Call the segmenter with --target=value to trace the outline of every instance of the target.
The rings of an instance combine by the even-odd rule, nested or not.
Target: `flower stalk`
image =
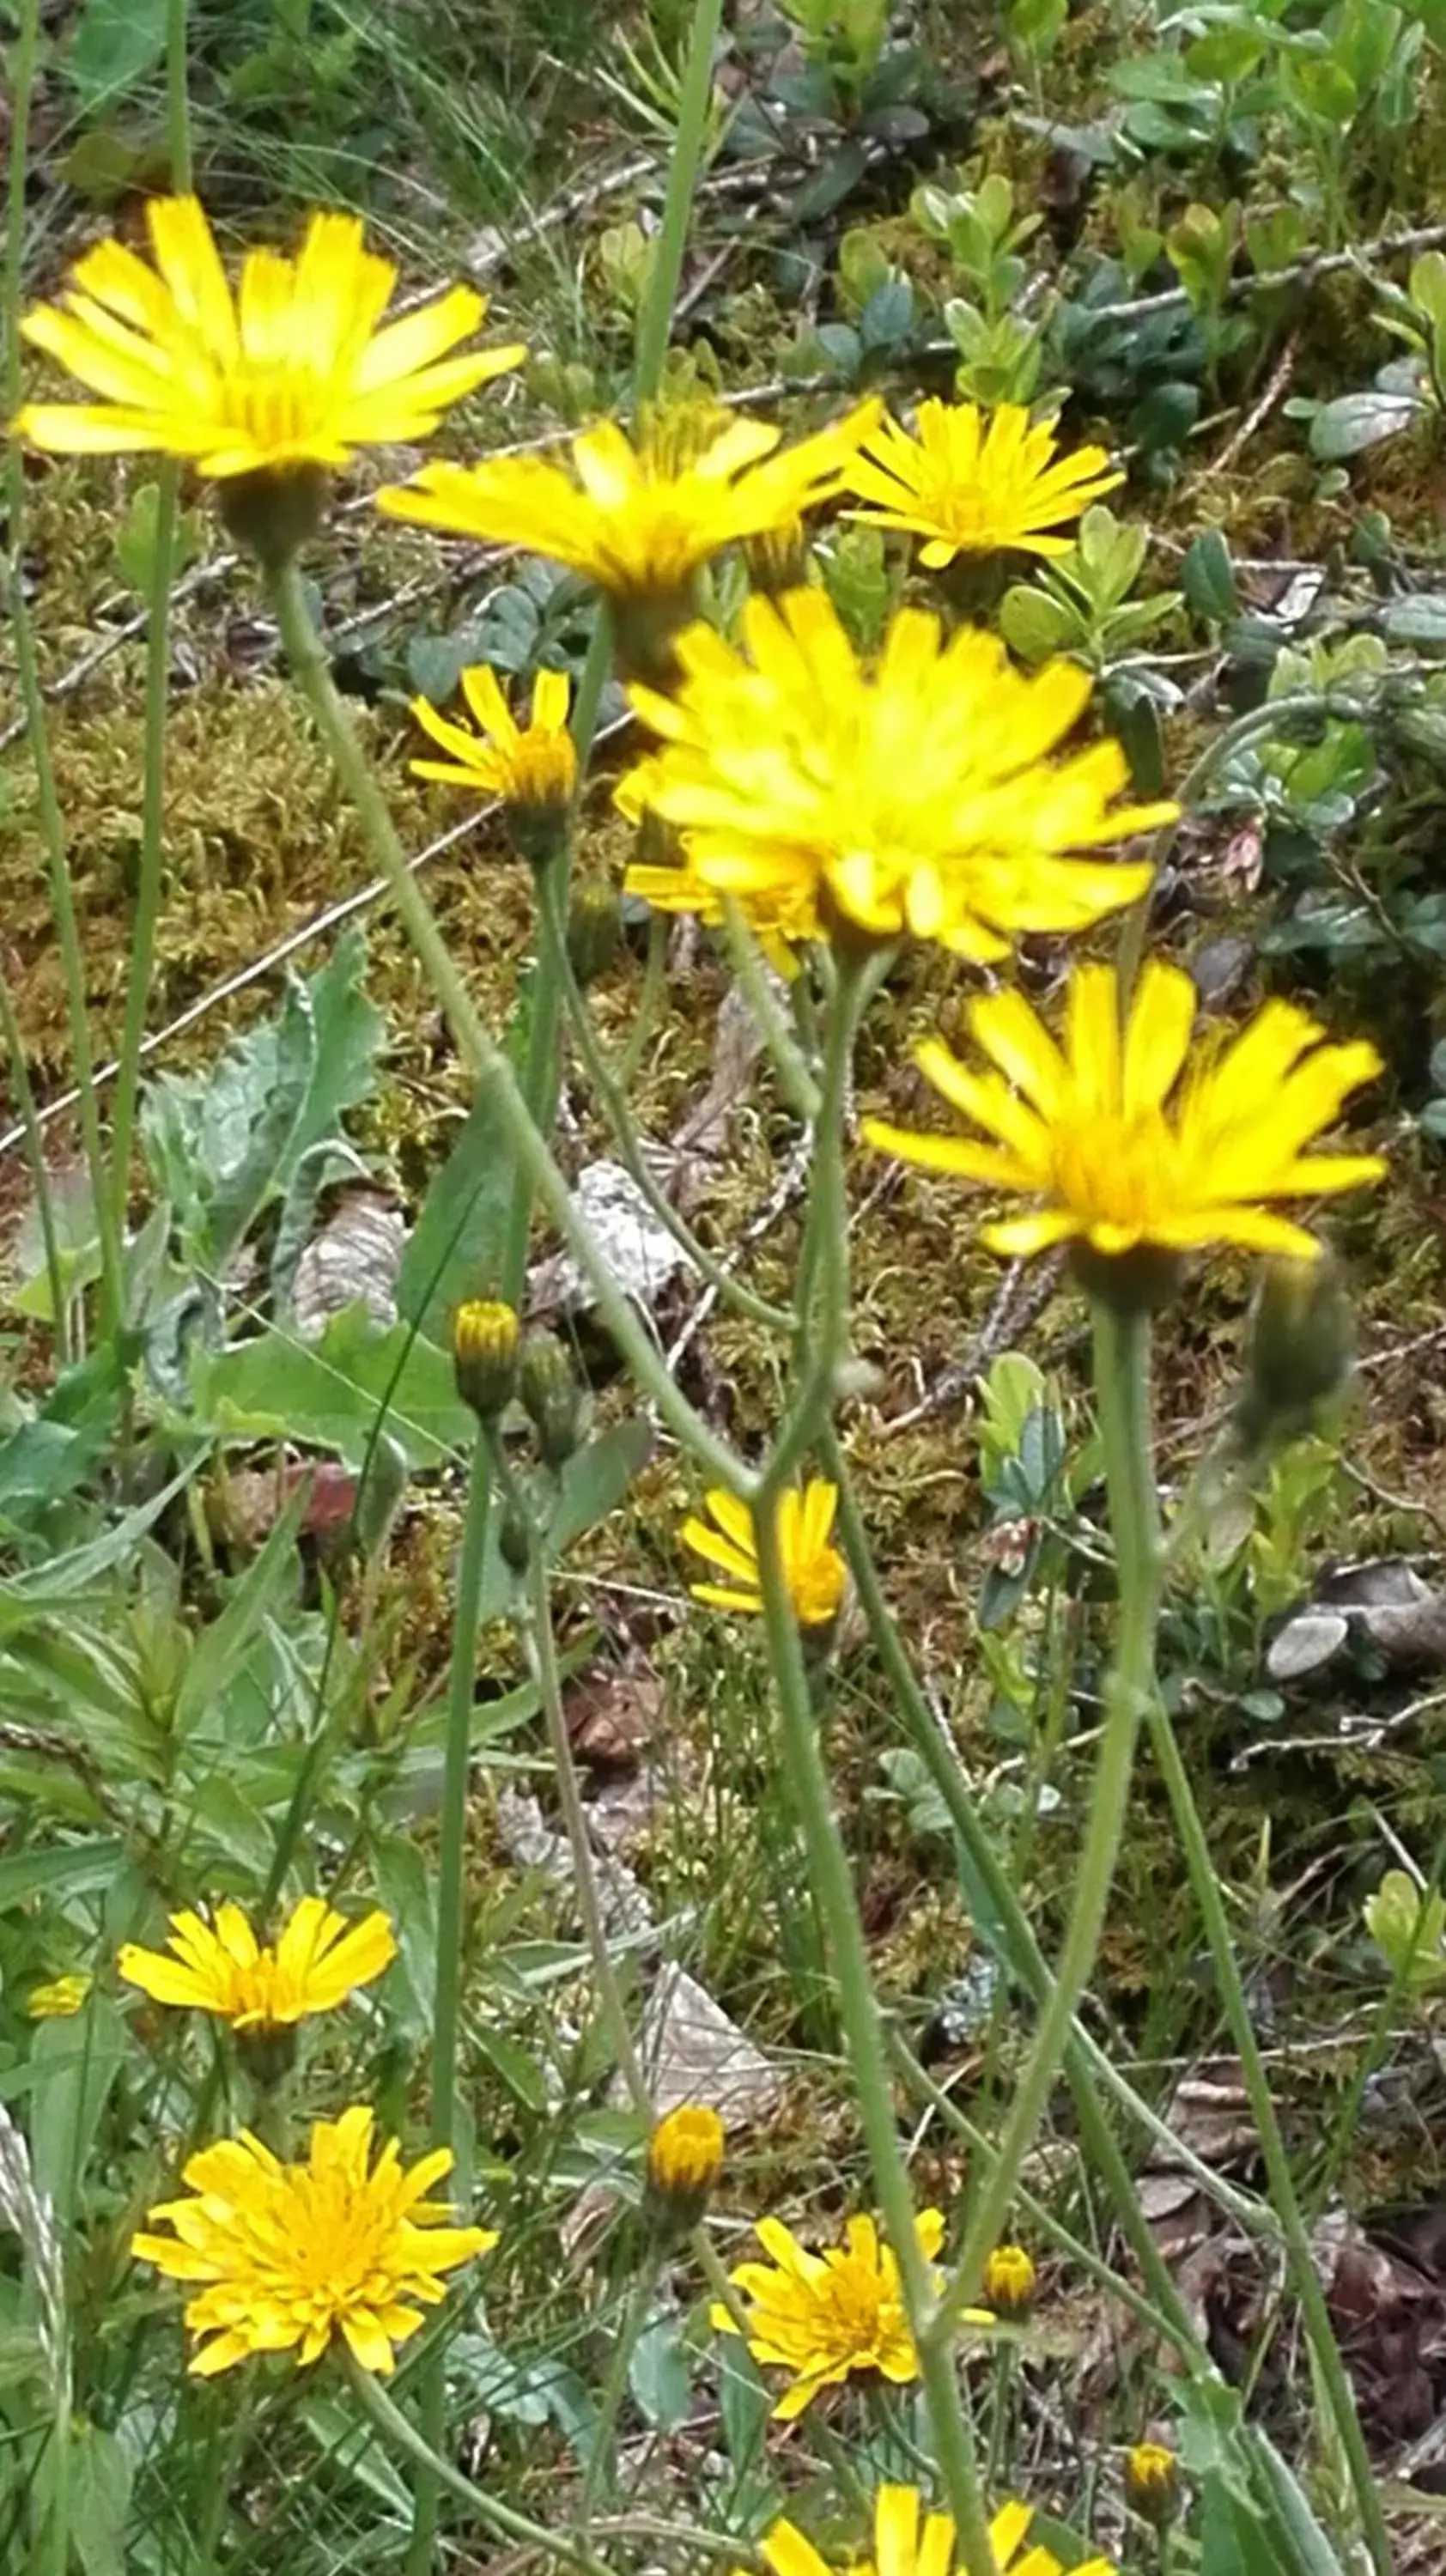
[[[131,1154],[161,897],[165,795],[165,743],[169,690],[171,589],[175,560],[180,467],[174,459],[164,458],[157,469],[157,499],[147,596],[142,805],[136,900],[111,1122],[110,1163],[116,1226],[123,1240],[128,1210]],[[172,190],[185,195],[192,185],[187,69],[187,0],[167,0],[167,46],[168,154]]]
[[[942,2337],[979,2290],[988,2255],[1001,2234],[1020,2173],[1037,2135],[1097,1955],[1127,1804],[1139,1728],[1152,1692],[1160,1571],[1159,1513],[1149,1444],[1149,1327],[1143,1313],[1119,1310],[1101,1297],[1094,1305],[1095,1373],[1117,1568],[1118,1620],[1114,1662],[1106,1688],[1104,1722],[1069,1920],[1049,1993],[1013,2097],[995,2162],[971,2210],[964,2247],[931,2331]]]

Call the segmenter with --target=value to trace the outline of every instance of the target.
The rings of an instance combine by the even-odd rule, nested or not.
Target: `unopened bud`
[[[1037,2288],[1036,2266],[1026,2249],[1016,2244],[1001,2244],[992,2251],[985,2266],[981,2288],[983,2298],[995,2316],[1007,2319],[1024,2317],[1033,2305]]]
[[[567,1350],[555,1335],[545,1330],[529,1334],[523,1346],[518,1391],[536,1434],[539,1454],[545,1466],[555,1471],[565,1465],[580,1444],[583,1426],[583,1394]]]
[[[475,1300],[462,1303],[453,1317],[452,1342],[455,1378],[459,1394],[484,1423],[497,1420],[517,1390],[520,1322],[515,1308],[501,1301]]]
[[[514,1574],[521,1576],[527,1572],[531,1561],[533,1542],[533,1532],[526,1513],[519,1503],[510,1499],[504,1506],[498,1533],[499,1548],[504,1562]]]
[[[1314,1261],[1272,1259],[1262,1269],[1248,1324],[1244,1383],[1235,1408],[1235,1426],[1242,1444],[1251,1451],[1309,1429],[1320,1407],[1343,1393],[1350,1379],[1354,1353],[1354,1320],[1337,1265],[1326,1252]]]
[[[721,2171],[725,2144],[725,2129],[717,2112],[709,2106],[684,2104],[662,2118],[652,2132],[647,2151],[647,2205],[656,2224],[666,2236],[683,2235],[699,2222]]]
[[[566,941],[568,957],[578,984],[585,988],[608,972],[618,955],[623,930],[617,894],[610,885],[596,884],[577,888],[572,895],[567,918]]]
[[[1128,2501],[1137,2515],[1159,2528],[1173,2519],[1179,2503],[1179,2476],[1176,2456],[1168,2447],[1152,2441],[1145,2441],[1133,2446],[1127,2453],[1125,2464],[1125,2484]]]

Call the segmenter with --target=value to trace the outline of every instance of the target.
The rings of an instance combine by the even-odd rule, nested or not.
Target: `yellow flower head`
[[[1089,446],[1057,459],[1055,427],[1048,421],[1031,426],[1027,408],[1005,404],[986,415],[970,402],[954,406],[929,398],[918,407],[916,439],[890,418],[866,439],[848,471],[849,490],[876,506],[847,514],[868,524],[925,537],[919,561],[930,570],[946,567],[957,554],[1021,549],[1045,557],[1067,553],[1071,538],[1048,532],[1077,519],[1085,506],[1124,481],[1102,448]]]
[[[803,1488],[783,1495],[778,1510],[778,1541],[791,1602],[800,1628],[806,1631],[827,1628],[837,1616],[847,1591],[847,1566],[830,1539],[837,1505],[837,1486],[824,1479],[810,1479]],[[721,1487],[707,1492],[705,1505],[715,1527],[692,1515],[684,1522],[680,1536],[691,1550],[731,1578],[727,1585],[708,1582],[691,1585],[692,1597],[711,1606],[757,1614],[763,1609],[756,1539],[750,1507]]]
[[[954,2576],[956,2531],[952,2517],[935,2511],[923,2515],[919,2491],[912,2487],[885,2484],[875,2495],[874,2557],[849,2568],[846,2576]],[[996,2576],[1061,2576],[1061,2561],[1040,2545],[1021,2552],[1033,2517],[1032,2507],[1009,2501],[992,2519],[989,2535]],[[837,2576],[812,2543],[786,2519],[773,2526],[761,2543],[761,2553],[773,2576]],[[1098,2556],[1076,2571],[1076,2576],[1117,2576],[1110,2561]]]
[[[742,611],[747,659],[705,626],[685,631],[675,646],[681,677],[669,694],[635,685],[631,701],[664,745],[630,774],[620,792],[680,828],[690,868],[717,891],[800,920],[840,918],[875,940],[910,932],[978,962],[1001,958],[1019,932],[1078,930],[1143,893],[1150,869],[1071,856],[1173,819],[1174,805],[1111,807],[1127,776],[1123,752],[1112,738],[1051,758],[1083,713],[1092,684],[1074,664],[1056,660],[1028,678],[1014,670],[996,636],[964,627],[945,642],[937,617],[909,607],[895,615],[876,663],[861,662],[825,593],[805,589],[776,604],[755,595]]]
[[[653,2129],[646,2152],[649,2185],[664,2198],[701,2203],[716,2184],[722,2168],[726,2133],[720,2116],[711,2106],[686,2104],[665,2115]]]
[[[185,2322],[198,2341],[189,2370],[211,2376],[257,2353],[295,2350],[302,2367],[315,2362],[339,2334],[366,2370],[390,2373],[396,2347],[422,2326],[421,2308],[445,2296],[439,2276],[496,2244],[495,2232],[450,2225],[451,2209],[425,2195],[452,2166],[450,2150],[438,2149],[404,2172],[395,2139],[371,2162],[374,2113],[357,2105],[333,2122],[314,2122],[307,2163],[285,2166],[249,2131],[191,2157],[182,2177],[195,2196],[162,2204],[149,2213],[151,2225],[167,2224],[173,2235],[136,2234],[131,2251],[171,2277],[201,2286],[185,2307]]]
[[[37,1986],[30,1991],[25,2006],[27,2016],[34,2021],[71,2017],[82,2011],[93,1984],[93,1978],[86,1972],[63,1974],[54,1980]]]
[[[1087,963],[1071,978],[1062,1050],[1017,988],[979,997],[968,1005],[968,1029],[991,1069],[976,1072],[935,1040],[919,1049],[920,1069],[948,1104],[985,1131],[991,1141],[921,1134],[866,1120],[868,1142],[921,1166],[1038,1198],[1038,1209],[984,1226],[985,1243],[1004,1256],[1028,1255],[1058,1242],[1074,1241],[1113,1261],[1144,1247],[1176,1253],[1222,1241],[1310,1260],[1319,1249],[1311,1235],[1261,1202],[1339,1192],[1380,1177],[1385,1166],[1375,1155],[1320,1155],[1302,1150],[1335,1120],[1347,1095],[1382,1069],[1370,1044],[1328,1045],[1321,1027],[1294,1004],[1272,1000],[1233,1042],[1203,1045],[1189,1061],[1197,997],[1190,977],[1172,965],[1152,959],[1138,979],[1122,1031],[1114,968]]]
[[[299,1900],[274,1947],[260,1945],[244,1912],[228,1899],[217,1910],[214,1925],[189,1909],[172,1915],[169,1955],[127,1943],[117,1957],[120,1975],[162,2004],[205,2011],[231,2022],[239,2032],[275,2030],[339,2006],[354,1989],[374,1981],[397,1955],[390,1918],[379,1909],[353,1924],[314,1895]]]
[[[444,718],[424,697],[413,698],[410,709],[423,729],[450,758],[413,760],[410,765],[415,776],[466,788],[480,796],[496,796],[512,807],[561,809],[571,801],[576,781],[576,751],[567,726],[569,683],[565,673],[540,670],[535,680],[530,724],[521,728],[510,712],[494,672],[484,665],[461,672],[462,694],[478,729]]]
[[[19,325],[24,336],[103,398],[98,404],[27,404],[13,426],[36,447],[63,452],[157,452],[193,460],[205,476],[226,479],[278,468],[344,466],[360,446],[425,439],[451,404],[524,358],[520,345],[448,357],[484,320],[486,299],[461,285],[384,328],[378,327],[397,280],[393,263],[365,250],[360,219],[336,211],[314,213],[295,258],[262,247],[247,252],[234,296],[205,214],[194,196],[152,199],[146,211],[154,267],[113,237],[98,244],[77,262],[63,305],[38,305]]]
[[[486,459],[467,467],[445,461],[427,465],[409,485],[382,489],[377,505],[391,515],[481,541],[516,544],[570,568],[619,603],[674,599],[687,590],[698,567],[729,544],[787,525],[801,510],[836,493],[858,440],[880,415],[873,402],[779,455],[780,429],[752,419],[731,420],[704,444],[700,453],[680,455],[662,424],[635,446],[617,423],[603,422],[573,440],[571,471],[536,456]]]
[[[992,2311],[1006,2318],[1022,2317],[1033,2304],[1037,2287],[1036,2267],[1027,2250],[1017,2244],[1005,2243],[994,2248],[986,2262],[981,2288],[983,2297]]]
[[[876,2371],[894,2383],[907,2383],[918,2376],[918,2358],[903,2303],[896,2258],[891,2248],[881,2243],[873,2219],[857,2215],[847,2223],[845,2244],[818,2255],[805,2250],[779,2219],[763,2218],[754,2231],[771,2262],[744,2262],[729,2277],[747,2301],[747,2350],[758,2363],[787,2369],[793,2381],[773,2411],[776,2421],[799,2416],[823,2388],[844,2383],[853,2372]],[[939,2210],[921,2211],[916,2222],[919,2251],[932,2263],[942,2243],[945,2222]],[[727,2308],[719,2302],[709,2311],[715,2329],[737,2331]]]

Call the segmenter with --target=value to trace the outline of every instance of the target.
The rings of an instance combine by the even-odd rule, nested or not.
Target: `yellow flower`
[[[48,1983],[41,1984],[31,1990],[25,2008],[29,2018],[36,2021],[73,2016],[81,2011],[93,1985],[93,1979],[87,1972],[65,1974]]]
[[[649,2141],[647,2153],[648,2184],[664,2199],[701,2205],[716,2183],[722,2168],[726,2134],[720,2116],[711,2106],[686,2104],[678,2107],[657,2122]]]
[[[478,730],[443,717],[424,697],[411,700],[412,713],[431,739],[450,755],[449,760],[417,759],[410,763],[413,774],[523,807],[560,809],[570,802],[576,782],[576,751],[567,726],[569,683],[565,673],[540,670],[535,680],[530,724],[520,727],[509,710],[495,674],[488,666],[477,666],[461,672],[461,689]]]
[[[932,2511],[921,2518],[921,2498],[916,2488],[885,2484],[875,2495],[874,2558],[850,2567],[846,2576],[954,2576],[956,2530],[951,2516]],[[1033,2518],[1033,2509],[1019,2502],[1008,2502],[995,2514],[988,2533],[997,2576],[1061,2576],[1061,2561],[1039,2545],[1019,2555]],[[773,2576],[836,2576],[826,2560],[795,2526],[784,2519],[772,2527],[761,2543],[761,2553]],[[1076,2576],[1117,2576],[1110,2561],[1098,2556],[1074,2572]]]
[[[895,2254],[880,2241],[873,2219],[857,2215],[846,2223],[846,2244],[819,2255],[808,2252],[778,2219],[763,2218],[754,2231],[772,2263],[744,2262],[729,2275],[748,2301],[746,2349],[757,2362],[789,2370],[793,2383],[773,2410],[776,2421],[798,2417],[823,2388],[844,2383],[853,2372],[875,2370],[894,2383],[908,2383],[918,2376],[918,2358],[903,2303]],[[921,2211],[916,2223],[919,2252],[932,2263],[942,2244],[945,2221],[938,2210]],[[709,2312],[715,2329],[738,2332],[726,2306],[718,2303]]]
[[[604,421],[573,440],[572,472],[536,456],[484,459],[470,467],[442,461],[427,465],[407,486],[384,488],[377,506],[395,516],[476,540],[516,544],[570,568],[619,603],[675,597],[686,590],[700,564],[733,542],[786,526],[803,509],[834,494],[860,437],[879,417],[878,403],[867,403],[843,420],[777,455],[781,431],[760,421],[737,418],[718,430],[696,454],[678,453],[664,421],[636,448],[618,423]]]
[[[315,2363],[339,2333],[364,2369],[389,2374],[396,2347],[422,2326],[421,2308],[445,2296],[439,2276],[497,2243],[495,2232],[446,2224],[453,2212],[425,2194],[452,2166],[450,2150],[438,2149],[404,2172],[395,2140],[388,2141],[371,2167],[374,2113],[356,2105],[334,2122],[314,2122],[307,2163],[285,2166],[249,2131],[191,2157],[182,2177],[195,2197],[161,2204],[148,2214],[152,2225],[167,2224],[174,2235],[136,2234],[131,2251],[172,2278],[203,2285],[185,2308],[186,2325],[199,2340],[189,2366],[193,2374],[214,2375],[257,2353],[296,2349],[299,2365]]]
[[[1036,2266],[1025,2248],[1007,2243],[995,2247],[987,2260],[981,2285],[982,2294],[989,2307],[1000,2316],[1011,2318],[1025,2315],[1034,2301],[1037,2285]]]
[[[825,1628],[837,1617],[846,1593],[848,1577],[844,1559],[830,1540],[837,1504],[837,1487],[825,1479],[810,1479],[802,1489],[784,1493],[778,1508],[778,1539],[788,1591],[799,1626],[806,1631]],[[706,1508],[717,1528],[692,1515],[683,1524],[680,1537],[691,1550],[732,1578],[726,1586],[708,1582],[690,1585],[692,1597],[713,1607],[755,1613],[763,1610],[756,1539],[750,1508],[724,1488],[714,1488],[705,1495]]]
[[[959,554],[1015,549],[1046,557],[1067,553],[1072,539],[1048,532],[1077,519],[1084,507],[1125,480],[1101,448],[1089,446],[1057,459],[1055,425],[1047,421],[1031,426],[1027,408],[1004,404],[987,416],[971,403],[952,406],[931,398],[919,405],[917,440],[890,418],[866,439],[848,471],[848,489],[876,507],[846,514],[869,524],[926,537],[919,561],[929,569],[944,568]]]
[[[1310,1260],[1320,1249],[1311,1234],[1260,1204],[1264,1200],[1340,1192],[1383,1174],[1379,1156],[1307,1154],[1302,1149],[1334,1121],[1346,1096],[1382,1069],[1370,1044],[1327,1045],[1321,1026],[1293,1004],[1272,1000],[1232,1043],[1204,1043],[1188,1061],[1197,996],[1189,976],[1155,959],[1140,974],[1122,1033],[1115,970],[1102,964],[1076,967],[1069,988],[1063,1052],[1018,989],[978,997],[968,1005],[968,1029],[992,1070],[972,1071],[936,1040],[917,1051],[924,1076],[952,1107],[986,1131],[992,1142],[916,1133],[871,1120],[863,1128],[870,1143],[921,1166],[1040,1198],[1037,1211],[985,1225],[982,1239],[1001,1255],[1026,1255],[1071,1239],[1112,1261],[1147,1246],[1174,1253],[1222,1241]]]
[[[239,2032],[274,2030],[337,2007],[353,1989],[375,1980],[397,1955],[390,1919],[379,1909],[353,1925],[315,1896],[300,1899],[274,1947],[261,1947],[242,1909],[228,1900],[220,1905],[213,1925],[191,1910],[171,1915],[170,1955],[127,1944],[117,1958],[120,1975],[162,2004],[207,2011],[231,2022]]]
[[[1068,856],[1173,819],[1173,804],[1110,808],[1127,775],[1124,754],[1112,738],[1051,759],[1086,708],[1091,682],[1075,665],[1057,660],[1028,678],[1014,671],[995,636],[965,627],[944,642],[938,618],[914,608],[896,614],[875,664],[861,663],[825,593],[794,591],[778,604],[753,596],[742,611],[747,660],[707,627],[693,627],[676,642],[681,676],[670,694],[634,685],[631,702],[664,744],[623,780],[624,811],[639,801],[682,831],[687,862],[700,880],[750,906],[766,898],[778,918],[845,920],[876,940],[909,931],[977,962],[1001,958],[1019,932],[1078,930],[1143,893],[1150,869]]]
[[[37,447],[63,452],[159,452],[193,460],[205,476],[226,479],[281,467],[346,465],[358,447],[426,438],[449,406],[526,355],[520,345],[447,357],[485,318],[486,299],[461,285],[384,328],[377,328],[396,281],[394,264],[364,250],[362,223],[348,213],[314,212],[295,258],[262,247],[247,252],[234,297],[206,217],[194,196],[153,199],[146,210],[154,268],[114,237],[98,244],[76,263],[64,306],[39,305],[21,321],[22,334],[105,399],[92,405],[30,403],[16,416],[15,430]]]

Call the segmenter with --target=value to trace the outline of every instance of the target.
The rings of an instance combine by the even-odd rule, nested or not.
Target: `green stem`
[[[23,459],[18,442],[11,441],[7,477],[8,528],[5,579],[23,714],[36,774],[40,827],[50,880],[53,914],[60,952],[83,1143],[95,1213],[102,1269],[101,1298],[104,1330],[117,1331],[125,1310],[120,1245],[112,1207],[96,1099],[85,981],[63,819],[54,780],[31,620],[21,578],[21,535],[26,495]],[[21,377],[19,336],[30,113],[38,55],[39,0],[21,0],[12,70],[3,323],[5,413],[19,408]]]
[[[639,318],[635,349],[634,390],[635,411],[652,400],[659,391],[702,157],[713,79],[713,57],[722,16],[722,0],[695,0],[692,29],[680,86],[677,119],[662,217],[646,296]]]
[[[716,1481],[746,1498],[754,1480],[678,1389],[632,1303],[620,1287],[573,1203],[572,1196],[522,1095],[509,1063],[487,1032],[397,836],[391,817],[335,688],[307,608],[295,562],[272,576],[271,596],[289,660],[364,830],[367,842],[446,1016],[460,1053],[479,1084],[489,1086],[507,1128],[516,1160],[543,1210],[559,1230],[590,1281],[597,1311],[630,1371],[669,1427]]]
[[[124,1238],[128,1210],[132,1137],[148,1011],[161,892],[165,789],[165,744],[169,681],[171,592],[178,518],[179,464],[167,458],[158,469],[156,514],[147,595],[147,661],[145,695],[142,810],[136,903],[111,1124],[111,1175],[117,1231]],[[192,185],[187,78],[187,0],[167,0],[168,142],[172,188],[186,194]]]
[[[1034,2143],[1098,1952],[1128,1799],[1136,1742],[1153,1683],[1155,1629],[1160,1583],[1158,1511],[1149,1441],[1149,1324],[1143,1314],[1118,1312],[1100,1299],[1094,1309],[1097,1393],[1117,1569],[1118,1621],[1114,1662],[1106,1689],[1104,1722],[1071,1910],[1053,1981],[1026,2063],[1015,2087],[996,2162],[973,2206],[963,2248],[935,2325],[940,2334],[977,2295],[988,2255],[1001,2234],[1020,2172]]]
[[[580,2571],[580,2576],[610,2576],[610,2572],[583,2541],[543,2527],[478,2487],[440,2453],[436,2451],[371,2374],[348,2356],[345,2365],[350,2385],[364,2412],[386,2441],[467,2507],[481,2527],[495,2537],[538,2551],[548,2563],[557,2563]]]
[[[765,963],[737,903],[724,899],[723,920],[731,961],[787,1104],[804,1123],[811,1123],[819,1113],[819,1090],[792,1037],[769,982]]]
[[[820,1433],[821,1462],[838,1489],[838,1529],[862,1611],[900,1718],[948,1812],[968,1871],[980,1889],[979,1917],[998,1926],[997,1948],[1003,1964],[1042,2009],[1052,1988],[1052,1973],[961,1771],[956,1754],[918,1682],[883,1594],[844,1455],[831,1428]],[[1172,2319],[1183,2349],[1196,2349],[1191,2321],[1143,2215],[1125,2162],[1098,2097],[1099,2087],[1216,2202],[1254,2236],[1278,2244],[1280,2231],[1268,2206],[1226,2181],[1178,2136],[1117,2069],[1090,2033],[1076,2021],[1065,2056],[1087,2155],[1102,2179],[1153,2296]]]
[[[1188,2365],[1208,2370],[1213,2367],[1205,2348],[1185,2317],[1170,2313],[1141,2292],[1060,2219],[1051,2208],[1022,2183],[1016,2187],[1014,2199],[1038,2237],[1051,2244],[1076,2268],[1131,2312],[1151,2337],[1175,2346]],[[930,2075],[899,2032],[889,2032],[890,2052],[904,2080],[962,2141],[985,2169],[993,2165],[999,2151],[991,2138]]]
[[[608,1939],[582,1797],[563,1708],[552,1628],[546,1562],[536,1537],[531,1550],[525,1642],[539,1692],[565,1832],[573,1867],[576,1897],[600,2004],[618,2065],[635,2109],[651,2129],[653,2118],[652,2097],[638,2057]]]
[[[1271,2198],[1283,2235],[1286,2259],[1319,2378],[1349,2472],[1366,2545],[1377,2576],[1391,2576],[1392,2552],[1377,2484],[1298,2199],[1294,2178],[1234,1951],[1229,1924],[1203,1825],[1169,1715],[1157,1699],[1147,1711],[1152,1750],[1167,1790],[1258,2134]]]
[[[45,1163],[43,1141],[23,1040],[7,980],[0,973],[0,1030],[10,1062],[23,1133],[23,1149],[34,1189],[51,1303],[57,1369],[64,1369],[69,1359],[69,1321],[63,1268],[55,1222],[50,1176]]]
[[[613,1079],[625,1096],[640,1065],[645,1046],[652,1031],[664,989],[671,917],[655,910],[649,917],[647,951],[642,984],[635,1006],[632,1027],[616,1064]]]
[[[491,1444],[480,1427],[471,1457],[452,1626],[438,1860],[432,2059],[432,2145],[456,2150],[467,1821],[476,1676],[476,1649],[492,1490]],[[424,2576],[435,2547],[439,2500],[437,2480],[423,2475],[417,2480],[406,2576]],[[446,2423],[446,2347],[440,2346],[428,2360],[419,2390],[423,2424],[430,2447],[440,2450]],[[470,2174],[459,2166],[457,2196],[464,2204],[470,2200]]]
[[[842,1128],[854,1034],[870,982],[866,973],[851,965],[841,972],[829,1021],[814,1147],[813,1214],[818,1246],[816,1294],[807,1324],[813,1355],[766,1463],[753,1510],[770,1670],[778,1703],[784,1774],[801,1825],[811,1881],[828,1943],[841,2023],[881,2215],[898,2267],[901,2290],[915,2340],[945,2496],[956,2523],[967,2576],[993,2576],[994,2561],[973,2442],[948,2339],[930,2333],[935,2301],[933,2273],[918,2243],[915,2204],[896,2122],[888,2064],[863,1927],[822,1754],[806,1668],[779,1544],[777,1510],[805,1450],[830,1418],[837,1371],[846,1353],[848,1326],[848,1240]]]
[[[661,2270],[661,2255],[655,2247],[648,2251],[627,2300],[610,2358],[608,2372],[592,2436],[579,2509],[579,2521],[585,2530],[590,2524],[600,2493],[614,2489],[612,2452],[627,2391],[631,2361],[647,2317]]]
[[[611,1071],[597,1037],[590,1010],[567,955],[565,920],[559,916],[557,888],[539,879],[539,900],[549,933],[550,972],[560,988],[570,1024],[589,1077],[600,1100],[625,1167],[641,1198],[723,1302],[748,1319],[774,1330],[788,1330],[792,1321],[788,1313],[736,1281],[705,1247],[656,1182],[639,1142],[625,1090]]]
[[[811,1882],[825,1928],[854,2089],[884,2228],[896,2259],[904,2304],[914,2334],[945,2499],[956,2522],[966,2576],[994,2576],[995,2566],[973,2444],[949,2342],[930,2332],[935,2301],[933,2275],[918,2242],[915,2204],[899,2136],[867,1947],[847,1859],[819,1746],[817,1725],[777,1537],[776,1500],[766,1485],[754,1512],[769,1661],[779,1715],[781,1752],[788,1788],[802,1828]]]

